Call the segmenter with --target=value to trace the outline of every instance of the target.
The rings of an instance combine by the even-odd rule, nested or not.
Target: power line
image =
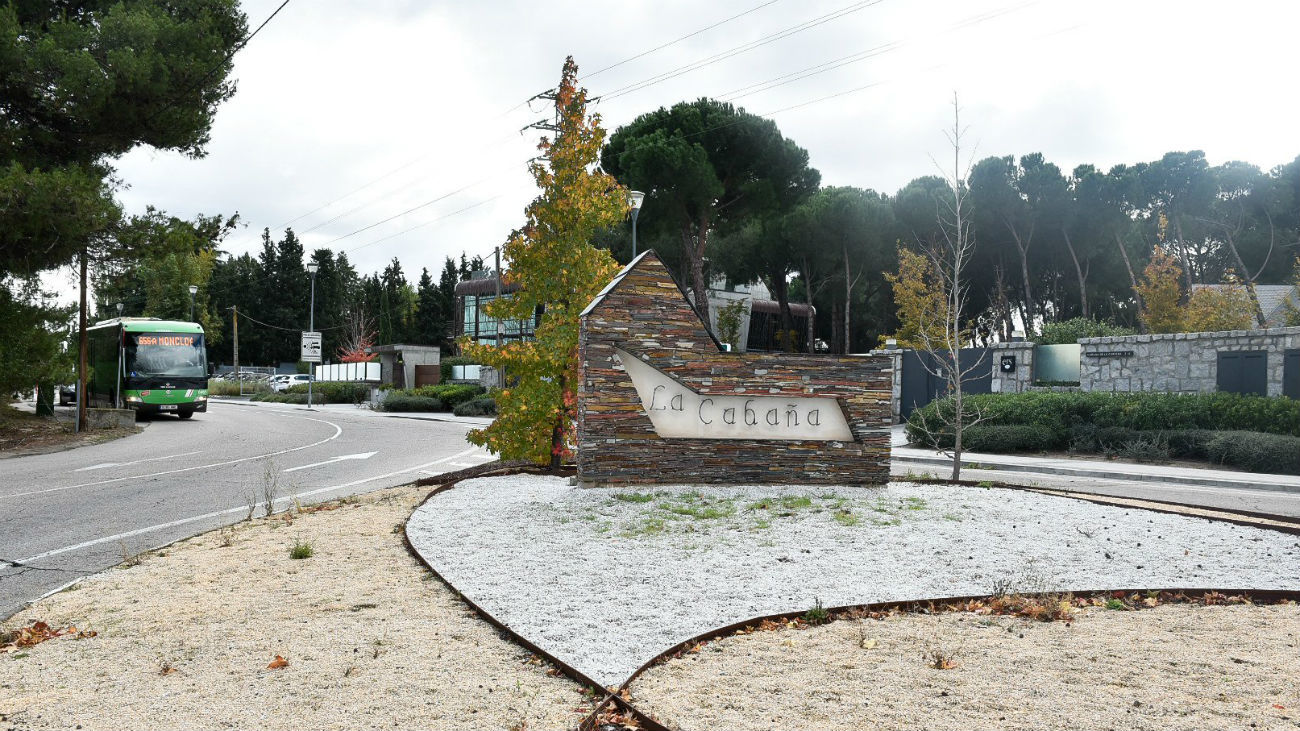
[[[516,163],[512,162],[508,168],[494,173],[479,180],[424,202],[381,220],[325,242],[320,247],[324,247],[368,230],[420,209],[427,207],[459,193],[463,192],[501,175],[509,169],[513,169]]]
[[[725,19],[704,27],[665,43],[604,67],[581,77],[580,80],[586,80],[607,71],[630,62],[672,46],[683,41],[723,25],[773,4],[780,0],[770,0],[759,5]]]
[[[883,44],[872,48],[815,65],[727,92],[714,98],[724,101],[731,101],[792,83],[899,49],[910,43],[908,38]],[[969,17],[943,30],[940,34],[956,32],[1023,9],[1036,3],[1040,0],[1029,0],[1024,2]]]
[[[352,248],[343,253],[350,253],[362,248],[370,246],[410,232],[479,207],[503,197],[500,194],[430,220],[412,227],[369,242]]]
[[[616,89],[598,96],[600,100],[607,101],[640,90],[753,50],[884,2],[884,0],[859,0],[859,1],[826,14],[783,29],[753,41],[732,48],[674,69]]]
[[[249,320],[255,323],[270,328],[290,332],[302,332],[303,328],[287,328],[263,322],[251,316],[244,312],[235,311],[238,317]],[[316,329],[319,331],[323,331],[339,329],[346,326],[341,325],[330,327]]]

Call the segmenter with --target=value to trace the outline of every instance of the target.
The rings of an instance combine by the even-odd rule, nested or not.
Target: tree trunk
[[[1066,229],[1062,226],[1062,233],[1068,250],[1072,259],[1075,268],[1080,290],[1079,291],[1081,309],[1081,313],[1084,318],[1090,318],[1090,313],[1086,289],[1086,278],[1076,253],[1072,245],[1072,241]]]
[[[810,281],[805,281],[805,297],[808,310],[806,325],[807,352],[812,355],[815,351],[815,312],[813,302],[813,293]]]
[[[1116,231],[1114,238],[1126,268],[1130,280],[1133,293],[1138,309],[1138,317],[1136,318],[1139,332],[1145,333],[1145,326],[1142,319],[1141,314],[1145,309],[1145,305],[1141,296],[1137,279],[1121,235]]]
[[[784,274],[771,277],[772,281],[769,283],[769,287],[776,296],[779,306],[781,317],[780,330],[777,337],[778,343],[785,352],[790,352],[792,348],[791,335],[794,331],[794,325],[789,303],[788,292],[788,284],[785,280]]]
[[[551,438],[551,457],[549,465],[551,472],[557,472],[561,467],[561,456],[563,452],[564,430],[565,422],[569,417],[568,412],[564,404],[564,395],[566,391],[567,383],[566,374],[562,372],[559,376],[559,380],[561,399],[561,407],[553,427]]]
[[[1180,216],[1175,215],[1174,220],[1177,237],[1177,247],[1183,267],[1186,286],[1186,291],[1189,297],[1193,289],[1192,269],[1189,256],[1188,257]]]
[[[1020,255],[1020,261],[1022,277],[1022,285],[1025,297],[1022,315],[1025,319],[1023,326],[1024,330],[1027,335],[1034,331],[1035,309],[1035,302],[1028,267],[1027,254],[1032,242],[1032,230],[1028,240],[1022,242],[1021,237],[1012,228],[1012,235]]]
[[[1241,257],[1231,234],[1225,229],[1225,239],[1241,272],[1241,277],[1245,285],[1253,306],[1257,323],[1261,329],[1266,327],[1266,319],[1259,301],[1254,282]]]
[[[88,355],[87,311],[87,285],[88,253],[87,249],[83,247],[80,258],[79,277],[80,290],[79,307],[79,331],[78,340],[79,346],[77,384],[77,431],[84,432],[88,428],[87,415],[88,392],[87,387]]]
[[[844,261],[845,297],[843,311],[843,348],[842,353],[847,354],[851,352],[851,337],[850,333],[851,321],[851,295],[853,284],[853,280],[851,275],[849,255],[846,245],[842,246]]]
[[[691,236],[695,240],[684,239],[688,262],[691,270],[692,282],[692,289],[695,299],[696,310],[704,324],[705,328],[711,332],[713,328],[710,319],[710,307],[708,299],[708,283],[705,279],[703,267],[703,260],[707,245],[709,228],[707,218],[701,218]]]

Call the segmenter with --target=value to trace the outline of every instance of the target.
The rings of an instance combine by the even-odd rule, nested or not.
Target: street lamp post
[[[314,261],[307,264],[307,270],[311,276],[311,293],[309,315],[309,332],[314,332],[314,290],[316,275],[318,268],[318,264]],[[311,410],[312,406],[313,385],[314,377],[314,367],[309,364],[308,397],[307,409]]]
[[[197,285],[189,285],[188,290],[191,296],[191,304],[189,317],[190,321],[194,321],[194,314],[195,296],[198,290]]]
[[[636,237],[637,231],[637,221],[639,212],[646,194],[640,191],[629,191],[629,202],[631,207],[632,229],[632,257],[635,258],[637,254],[637,241]]]

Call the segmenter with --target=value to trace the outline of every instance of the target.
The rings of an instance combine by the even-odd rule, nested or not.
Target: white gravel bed
[[[429,500],[411,516],[406,532],[417,551],[460,592],[514,630],[604,685],[618,685],[661,651],[708,630],[761,615],[806,610],[819,601],[826,606],[992,593],[996,589],[1043,591],[1139,587],[1300,589],[1300,538],[1280,532],[1006,489],[896,483],[880,488],[809,486],[687,486],[647,489],[579,489],[560,478],[520,475],[467,481]]]

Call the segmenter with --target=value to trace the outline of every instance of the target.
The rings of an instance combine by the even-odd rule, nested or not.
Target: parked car
[[[280,393],[287,391],[291,387],[297,385],[305,385],[313,380],[311,375],[307,374],[294,374],[290,375],[282,375],[274,377],[270,383],[270,387],[273,392]]]
[[[58,399],[60,407],[76,403],[76,384],[66,384],[58,387]]]

